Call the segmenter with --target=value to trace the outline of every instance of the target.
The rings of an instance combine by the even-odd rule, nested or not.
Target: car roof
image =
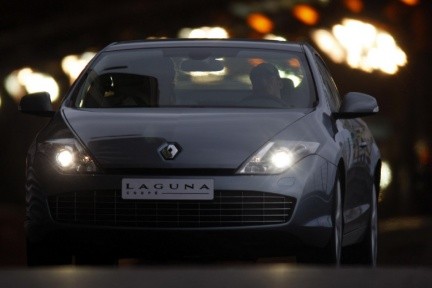
[[[270,49],[278,49],[285,50],[287,49],[291,51],[302,52],[304,51],[304,43],[282,41],[266,40],[238,39],[162,39],[160,40],[142,40],[122,42],[116,42],[104,48],[102,51],[115,51],[144,48],[158,48],[181,47],[230,47],[247,48]]]

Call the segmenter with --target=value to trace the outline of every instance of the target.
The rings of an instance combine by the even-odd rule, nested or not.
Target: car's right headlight
[[[237,173],[240,174],[279,174],[286,170],[301,159],[308,155],[315,153],[319,147],[319,143],[315,142],[297,141],[273,141],[266,144],[246,161],[240,168]]]
[[[91,157],[77,140],[72,138],[63,138],[61,139],[48,140],[44,142],[38,144],[38,151],[42,153],[49,158],[50,161],[59,169],[63,172],[70,173],[92,173],[100,171]]]

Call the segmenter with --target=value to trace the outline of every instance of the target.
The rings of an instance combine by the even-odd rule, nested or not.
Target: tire
[[[343,225],[343,216],[342,193],[342,185],[339,176],[336,181],[334,195],[334,205],[332,219],[333,225],[333,229],[330,241],[326,248],[324,249],[322,257],[323,263],[332,264],[339,266],[341,262],[342,254]]]
[[[67,248],[56,244],[51,243],[37,242],[32,242],[27,239],[26,247],[27,245],[27,266],[47,266],[64,265],[68,265],[72,264],[72,255],[71,251]]]
[[[341,264],[342,254],[343,221],[342,187],[342,184],[339,177],[337,177],[335,183],[333,198],[332,221],[333,225],[331,234],[329,242],[326,247],[319,249],[315,248],[311,248],[303,251],[297,256],[297,262],[302,263],[325,264],[338,266]]]
[[[344,248],[344,258],[343,262],[347,264],[354,264],[367,265],[373,267],[377,266],[378,246],[378,215],[377,200],[378,200],[376,187],[374,183],[372,188],[371,199],[370,212],[368,225],[364,237],[360,243]]]

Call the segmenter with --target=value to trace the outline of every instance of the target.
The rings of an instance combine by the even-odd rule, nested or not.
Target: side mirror
[[[20,102],[19,106],[19,110],[24,113],[36,115],[40,116],[51,117],[54,115],[55,111],[53,111],[50,97],[49,93],[45,92],[36,92],[38,93],[33,93],[23,96]]]
[[[353,118],[362,117],[375,114],[380,111],[377,102],[375,98],[369,95],[363,93],[355,92],[350,92],[345,95],[343,99],[342,104],[338,113],[334,113],[334,116],[338,119],[348,119]]]

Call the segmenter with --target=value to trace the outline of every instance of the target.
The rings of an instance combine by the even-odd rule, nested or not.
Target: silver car
[[[173,256],[200,255],[206,257],[259,257],[293,255],[302,263],[361,263],[375,266],[377,257],[377,200],[381,163],[379,150],[367,125],[359,118],[379,112],[374,97],[357,92],[347,93],[341,100],[336,86],[323,60],[311,46],[299,43],[244,40],[151,40],[111,44],[98,53],[66,94],[59,109],[53,112],[48,93],[42,92],[23,96],[20,105],[21,112],[51,117],[49,124],[40,131],[27,153],[26,222],[28,265],[83,263],[109,264],[123,257],[165,258]]]

